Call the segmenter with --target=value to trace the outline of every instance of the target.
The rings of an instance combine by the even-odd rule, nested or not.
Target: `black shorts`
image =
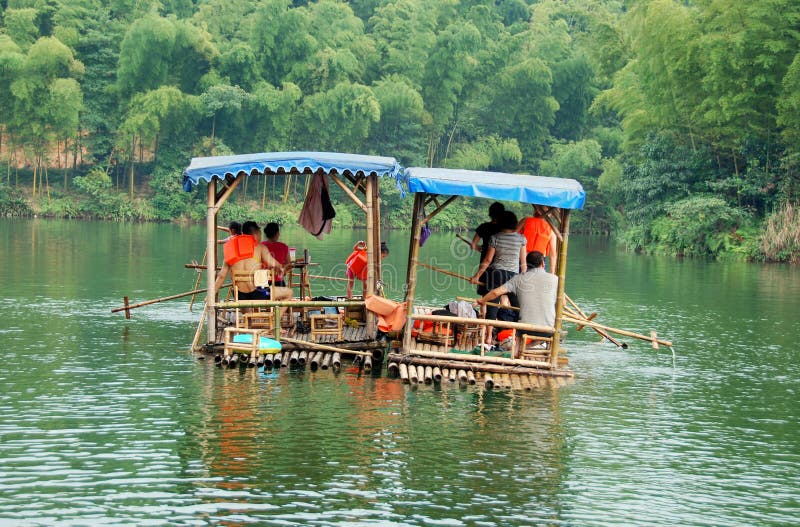
[[[269,289],[256,288],[254,291],[248,293],[242,292],[238,292],[238,300],[270,300],[270,294]]]

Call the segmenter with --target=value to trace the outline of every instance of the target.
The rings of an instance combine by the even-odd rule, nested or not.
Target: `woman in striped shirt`
[[[517,216],[512,211],[504,211],[499,220],[500,232],[490,237],[489,248],[475,275],[471,279],[472,284],[478,284],[482,275],[486,270],[486,290],[491,290],[504,284],[518,273],[526,271],[526,238],[516,231],[517,223]],[[486,319],[497,319],[498,308],[494,306],[487,306]],[[515,304],[516,298],[511,298],[511,304]]]

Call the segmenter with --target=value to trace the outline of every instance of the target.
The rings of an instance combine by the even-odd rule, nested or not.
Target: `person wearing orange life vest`
[[[366,290],[367,268],[367,246],[365,241],[359,241],[353,246],[353,251],[345,261],[347,281],[346,299],[352,298],[353,287],[356,278],[360,279],[362,283],[362,295]],[[388,246],[383,242],[381,242],[380,252],[381,258],[385,258],[389,253]]]
[[[238,271],[248,272],[262,269],[262,265],[277,271],[282,270],[283,266],[272,257],[266,246],[260,244],[260,230],[256,222],[248,221],[242,225],[242,234],[231,238],[223,245],[224,262],[215,282],[215,290],[219,290],[229,272]],[[238,282],[239,300],[270,300],[270,290],[258,288],[251,282]],[[291,289],[284,287],[272,286],[272,300],[286,300],[291,299],[292,295]]]
[[[557,250],[557,238],[550,225],[534,206],[532,217],[523,218],[517,225],[517,231],[524,235],[527,241],[526,249],[527,253],[535,251],[539,252],[548,257],[550,264],[550,272],[555,275],[557,271],[557,264],[556,260]]]

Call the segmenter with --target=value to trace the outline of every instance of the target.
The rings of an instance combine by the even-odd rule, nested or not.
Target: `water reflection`
[[[652,328],[677,344],[674,368],[671,353],[629,341],[630,349],[618,350],[588,331],[568,333],[567,347],[576,382],[560,389],[518,393],[428,386],[413,387],[355,371],[279,374],[219,369],[185,353],[199,314],[188,312],[188,299],[133,311],[132,321],[110,311],[128,293],[133,302],[190,289],[197,275],[180,265],[203,255],[203,227],[0,220],[0,321],[0,341],[5,367],[0,370],[0,525],[572,525],[735,526],[796,524],[800,492],[800,404],[797,355],[800,270],[789,267],[707,262],[625,254],[605,242],[572,237],[567,290],[572,298],[603,321],[645,334]],[[334,273],[360,233],[340,230],[328,239],[330,251],[286,228],[296,247],[309,249],[322,274]],[[424,257],[455,266],[462,262],[450,236],[435,232],[425,245]],[[472,288],[455,279],[428,284],[420,293],[424,302],[443,303],[459,293],[471,297]],[[389,233],[391,267],[404,279],[405,233]],[[341,284],[319,283],[314,294],[337,294]]]

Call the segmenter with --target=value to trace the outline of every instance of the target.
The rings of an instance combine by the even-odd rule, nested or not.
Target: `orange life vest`
[[[231,238],[223,245],[224,260],[229,266],[233,266],[236,262],[253,257],[257,243],[258,243],[255,237],[251,235],[239,235]]]
[[[547,257],[550,249],[550,240],[552,232],[551,227],[543,217],[528,217],[523,227],[522,233],[525,237],[527,241],[526,252],[529,253],[535,251],[540,252]]]
[[[367,276],[367,254],[366,250],[360,249],[355,249],[348,257],[346,261],[346,267],[357,277],[362,280],[366,280]]]

